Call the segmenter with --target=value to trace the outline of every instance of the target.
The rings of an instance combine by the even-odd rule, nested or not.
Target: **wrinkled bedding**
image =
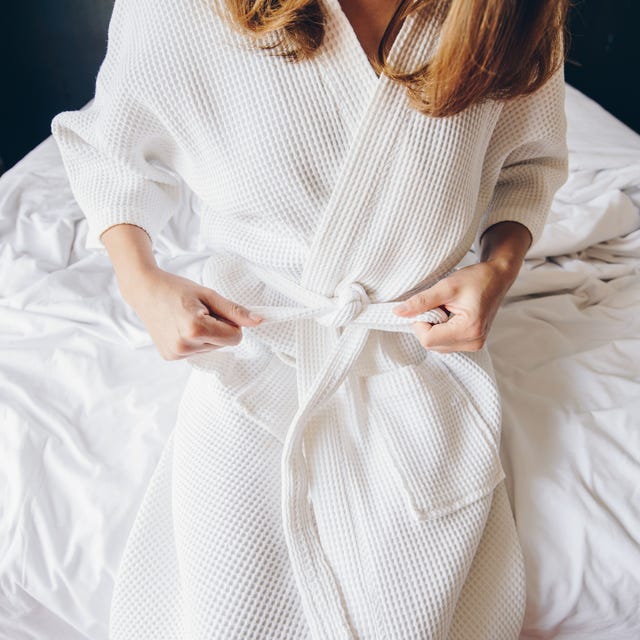
[[[568,84],[566,102],[570,156],[570,178],[556,195],[545,231],[530,251],[493,324],[488,342],[503,397],[503,432],[501,450],[510,498],[526,558],[527,610],[521,638],[627,639],[640,637],[640,147],[640,136]],[[86,220],[73,199],[54,140],[49,137],[0,178],[0,624],[0,640],[105,640],[110,597],[119,558],[145,488],[173,424],[190,366],[184,361],[162,361],[136,314],[121,299],[107,253],[85,249]],[[207,252],[197,241],[197,204],[187,199],[158,239],[156,257],[161,267],[198,281]],[[477,261],[470,251],[460,265]]]

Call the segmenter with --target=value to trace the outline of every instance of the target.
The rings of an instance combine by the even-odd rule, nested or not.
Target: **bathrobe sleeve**
[[[546,83],[532,94],[507,101],[504,105],[490,143],[489,154],[497,154],[498,162],[494,164],[500,168],[489,204],[482,214],[474,243],[474,252],[479,256],[481,235],[495,223],[512,220],[523,224],[531,233],[533,245],[540,237],[548,215],[553,197],[568,177],[568,151],[566,137],[565,91],[564,71],[561,66]]]
[[[150,6],[149,0],[116,0],[108,30],[107,52],[97,75],[94,100],[82,110],[60,112],[51,122],[51,132],[58,146],[73,194],[88,222],[86,249],[107,252],[99,236],[110,227],[120,223],[134,224],[146,231],[153,245],[159,233],[178,207],[182,191],[180,177],[176,170],[177,148],[173,136],[152,106],[152,94],[163,88],[153,86],[154,77],[162,77],[159,67],[163,58],[154,52],[149,25],[143,23],[149,18]]]

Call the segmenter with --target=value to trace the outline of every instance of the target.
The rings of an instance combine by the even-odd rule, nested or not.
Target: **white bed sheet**
[[[503,396],[503,456],[510,498],[525,553],[528,597],[522,640],[535,638],[627,640],[640,637],[640,145],[639,136],[568,84],[566,106],[569,128],[570,178],[555,198],[545,233],[531,250],[494,323],[488,341]],[[191,367],[184,361],[163,361],[134,312],[121,300],[107,254],[85,250],[86,220],[72,197],[55,143],[50,136],[0,179],[0,640],[105,640],[109,602],[120,555],[145,488],[174,422],[178,401]],[[157,260],[164,269],[198,280],[207,254],[197,239],[197,202],[187,202],[172,218],[157,244]],[[462,264],[476,261],[470,252]]]

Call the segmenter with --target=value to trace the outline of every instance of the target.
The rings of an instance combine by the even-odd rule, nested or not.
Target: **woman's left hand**
[[[511,263],[490,260],[460,268],[430,287],[414,295],[392,309],[398,316],[405,317],[416,315],[439,306],[453,314],[446,322],[434,324],[423,322],[415,322],[411,327],[424,348],[442,353],[449,353],[457,351],[477,351],[484,346],[492,323],[504,297],[516,278],[520,265],[516,267]],[[406,312],[399,309],[406,306]]]

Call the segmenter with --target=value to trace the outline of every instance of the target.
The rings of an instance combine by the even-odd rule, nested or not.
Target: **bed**
[[[640,637],[640,140],[640,136],[569,84],[565,85],[571,176],[555,197],[545,231],[530,251],[494,322],[488,341],[503,398],[503,430],[501,450],[509,495],[525,556],[527,579],[527,608],[521,639],[546,638],[627,640]],[[179,399],[191,367],[186,361],[163,361],[136,315],[121,299],[106,250],[86,250],[86,220],[75,203],[53,137],[49,137],[0,178],[0,529],[0,638],[10,640],[106,640],[109,603],[120,556],[147,483],[174,424]],[[198,281],[207,253],[197,240],[198,204],[188,195],[155,244],[160,267]],[[459,266],[477,261],[471,250]]]

